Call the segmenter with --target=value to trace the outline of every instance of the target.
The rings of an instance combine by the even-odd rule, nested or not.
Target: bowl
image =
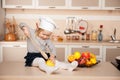
[[[117,56],[115,59],[118,64],[120,65],[120,56]]]

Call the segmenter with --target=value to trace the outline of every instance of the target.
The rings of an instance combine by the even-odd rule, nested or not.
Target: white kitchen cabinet
[[[17,8],[19,9],[28,8],[26,9],[31,8],[35,8],[35,0],[2,0],[2,5],[3,3],[2,7],[5,8]]]
[[[118,10],[119,9],[120,11],[120,0],[103,0],[102,5],[103,3],[102,7],[103,5],[103,9],[112,10]]]
[[[120,56],[120,46],[105,46],[104,45],[103,50],[104,61],[109,61],[107,62],[115,61],[115,57]]]
[[[100,9],[101,7],[101,1],[103,0],[70,0],[69,5],[71,10],[72,9]]]
[[[96,46],[92,45],[94,46],[90,45],[92,46],[87,45],[81,46],[83,45],[70,45],[69,48],[69,53],[71,54],[75,52],[75,51],[79,51],[80,53],[85,52],[90,52],[95,54],[98,60],[99,60],[103,61],[102,50],[102,46]]]
[[[12,45],[1,45],[1,51],[0,49],[1,53],[2,58],[1,56],[1,62],[5,62],[12,61],[24,62],[24,56],[26,55],[27,51],[27,46],[25,45],[19,45],[21,44],[17,45],[18,44],[14,45],[10,44]]]
[[[62,61],[67,61],[67,58],[68,54],[67,56],[68,50],[68,46],[66,45],[55,45],[56,49],[56,56],[57,60]]]
[[[69,2],[66,2],[70,0],[36,0],[36,8],[41,9],[66,9],[67,7],[67,3]]]

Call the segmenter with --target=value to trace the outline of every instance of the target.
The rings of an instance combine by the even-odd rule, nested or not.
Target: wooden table
[[[5,63],[0,63],[0,80],[120,80],[120,71],[115,68],[111,63],[107,62],[102,62],[92,67],[88,68],[81,68],[79,67],[72,72],[70,72],[66,70],[59,70],[54,73],[49,75],[39,69],[40,68],[34,67],[26,67],[25,68],[24,63],[18,62],[3,62]]]

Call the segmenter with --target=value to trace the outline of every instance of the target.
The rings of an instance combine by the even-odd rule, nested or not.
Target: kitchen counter
[[[120,41],[119,43],[115,43],[107,41],[101,41],[103,42],[95,41],[84,41],[80,40],[82,41],[78,40],[66,40],[62,41],[59,41],[61,42],[55,41],[52,42],[56,45],[64,44],[67,45],[72,45],[73,44],[78,45],[76,44],[81,45],[95,45],[108,46],[120,46]],[[12,44],[22,44],[20,45],[25,44],[26,45],[27,44],[26,41],[22,41],[18,40],[16,41],[0,41],[0,44],[9,44],[7,45]]]
[[[72,72],[70,72],[66,70],[59,70],[52,74],[48,75],[44,72],[39,70],[38,68],[34,67],[24,67],[24,63],[16,62],[3,62],[5,63],[0,63],[0,80],[120,80],[120,71],[115,68],[111,63],[107,62],[102,62],[92,67],[88,68],[81,68],[79,67]]]

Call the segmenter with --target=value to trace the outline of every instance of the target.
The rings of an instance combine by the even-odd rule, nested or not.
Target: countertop
[[[81,68],[79,67],[72,72],[66,71],[68,70],[59,70],[54,73],[49,75],[42,71],[36,67],[26,67],[25,68],[24,63],[18,62],[3,62],[5,63],[0,63],[0,80],[11,80],[9,79],[14,80],[120,80],[120,71],[115,68],[110,62],[100,62],[99,64],[92,66],[94,67],[85,68]]]
[[[95,45],[108,46],[120,46],[120,42],[116,43],[114,42],[104,41],[98,42],[100,41],[89,41],[75,40],[65,40],[63,41],[54,41],[52,42],[56,45]],[[26,41],[22,41],[19,40],[15,41],[0,41],[0,44],[22,44],[20,45],[25,44],[26,45],[27,44]]]

